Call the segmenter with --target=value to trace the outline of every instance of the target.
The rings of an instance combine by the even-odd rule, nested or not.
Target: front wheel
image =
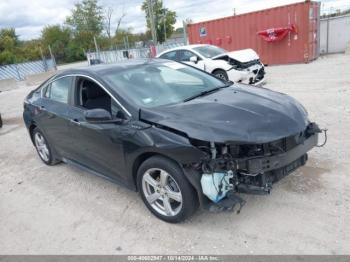
[[[149,210],[157,217],[167,222],[176,223],[183,221],[194,213],[198,207],[198,202],[195,190],[187,180],[184,175],[180,167],[172,161],[166,158],[156,156],[158,157],[152,157],[145,161],[140,167],[138,171],[137,178],[138,187],[143,201]]]
[[[215,76],[226,81],[228,81],[228,76],[226,72],[226,71],[219,69],[218,69],[214,71],[213,74]]]

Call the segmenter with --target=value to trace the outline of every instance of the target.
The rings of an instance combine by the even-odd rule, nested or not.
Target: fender
[[[211,73],[216,70],[219,69],[226,71],[227,71],[233,67],[226,61],[222,60],[208,60],[210,61],[205,61],[206,69],[207,72]]]

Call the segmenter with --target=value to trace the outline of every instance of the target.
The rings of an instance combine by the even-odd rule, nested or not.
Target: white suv
[[[247,49],[230,52],[216,46],[200,44],[198,45],[190,45],[178,47],[164,51],[157,56],[159,58],[172,60],[186,63],[193,66],[210,73],[218,77],[235,82],[240,82],[255,85],[260,85],[265,81],[264,77],[265,73],[264,66],[260,61],[259,57],[255,51],[251,49]]]

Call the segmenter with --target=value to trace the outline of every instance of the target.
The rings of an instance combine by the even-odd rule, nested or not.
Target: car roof
[[[174,48],[168,49],[162,52],[157,56],[159,56],[163,54],[171,51],[182,50],[182,49],[191,50],[194,48],[204,46],[209,46],[209,44],[191,44],[193,45],[189,45],[179,46]]]
[[[70,74],[93,74],[97,75],[111,70],[116,71],[120,71],[142,65],[153,64],[157,64],[169,62],[169,60],[161,59],[157,58],[157,59],[144,58],[146,59],[131,59],[112,64],[102,64],[89,66],[85,66],[77,68],[72,69],[68,69],[56,75],[58,76],[62,76]]]

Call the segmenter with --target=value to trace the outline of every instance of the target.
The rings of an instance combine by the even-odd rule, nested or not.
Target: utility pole
[[[154,14],[153,11],[153,2],[152,0],[148,0],[148,9],[150,24],[152,36],[153,42],[155,46],[157,43],[157,36],[155,28]]]
[[[165,42],[167,37],[166,30],[166,9],[164,8],[163,18],[164,26],[164,42]]]
[[[184,44],[186,45],[190,44],[188,43],[187,32],[187,24],[185,20],[183,20],[183,32]]]
[[[50,53],[51,59],[52,59],[55,71],[57,71],[57,67],[55,58],[52,52],[51,47],[49,44],[48,47]]]
[[[94,38],[93,36],[96,51],[98,59],[100,59],[100,54],[96,39],[95,35]],[[95,57],[96,59],[96,56]]]
[[[97,43],[95,35],[94,37],[94,41],[95,47],[97,54],[99,51],[99,49]]]
[[[45,57],[44,58],[43,52],[41,46],[39,47],[40,51],[40,52],[42,59],[45,71],[48,71],[48,68]]]

